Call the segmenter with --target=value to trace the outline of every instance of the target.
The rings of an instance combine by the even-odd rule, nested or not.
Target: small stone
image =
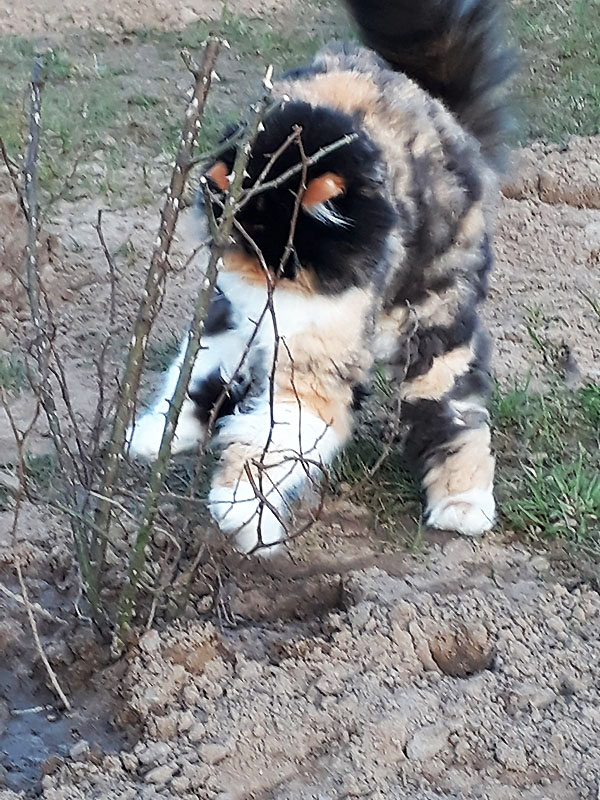
[[[175,792],[180,793],[184,792],[190,789],[191,783],[190,779],[185,776],[179,776],[172,778],[170,785]]]
[[[191,742],[195,743],[201,741],[205,737],[206,731],[206,726],[202,723],[195,723],[190,729],[188,735]]]
[[[448,742],[449,730],[445,726],[432,724],[425,726],[416,732],[407,745],[406,752],[409,759],[422,761],[431,759],[445,747]]]
[[[526,769],[528,765],[526,754],[523,748],[516,746],[511,746],[504,742],[499,742],[496,746],[496,756],[498,761],[509,769],[517,771],[521,771]]]
[[[122,752],[120,757],[124,769],[129,772],[133,772],[137,770],[138,764],[138,759],[136,755],[132,753]]]
[[[223,745],[215,743],[208,744],[202,745],[199,748],[199,754],[203,761],[210,764],[216,764],[225,759],[229,754],[229,749]]]
[[[177,719],[175,714],[172,714],[156,718],[155,721],[156,730],[158,737],[163,740],[168,740],[174,738],[177,732]]]
[[[165,784],[172,776],[175,770],[173,766],[165,764],[154,768],[147,773],[144,777],[145,782],[160,785]]]
[[[564,633],[566,629],[565,623],[560,617],[556,616],[550,616],[546,621],[549,628],[554,631],[558,633]]]
[[[532,568],[538,572],[546,572],[550,567],[549,561],[546,557],[541,555],[538,555],[531,558],[529,563]]]
[[[580,693],[585,690],[585,685],[583,681],[571,675],[565,675],[562,677],[560,689],[561,693],[566,696],[571,696]]]
[[[85,740],[81,740],[72,746],[69,752],[71,758],[75,761],[82,761],[86,759],[90,751],[90,747],[89,743]]]
[[[337,675],[333,674],[327,675],[327,674],[320,677],[315,684],[317,689],[324,695],[339,695],[343,689],[343,683]]]
[[[43,775],[50,775],[54,773],[60,767],[64,764],[64,760],[56,755],[51,755],[46,761],[42,763],[41,767],[41,771]]]
[[[138,757],[141,763],[146,766],[158,765],[164,763],[171,755],[171,747],[164,742],[150,742],[144,750],[138,753]]]
[[[195,718],[192,712],[188,710],[189,711],[182,712],[179,716],[177,725],[179,732],[184,733],[190,730],[194,724]]]
[[[530,707],[542,709],[552,704],[556,698],[555,692],[548,687],[544,688],[533,682],[525,682],[517,689],[515,698],[516,702],[515,704],[518,709],[525,709]]]
[[[160,649],[160,637],[158,631],[154,630],[150,630],[145,633],[140,640],[139,647],[147,653],[153,653]]]

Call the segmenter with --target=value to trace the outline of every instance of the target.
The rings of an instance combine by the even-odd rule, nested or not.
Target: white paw
[[[128,451],[131,456],[139,459],[151,461],[155,460],[158,454],[166,422],[166,412],[149,411],[137,420],[133,429],[128,429],[127,438]],[[194,404],[186,399],[181,410],[177,425],[176,432],[171,444],[171,455],[195,449],[203,440],[205,427],[200,423],[195,414]]]
[[[250,553],[265,557],[269,557],[280,551],[285,532],[283,527],[275,515],[266,505],[260,510],[260,503],[257,499],[251,485],[247,482],[240,482],[234,487],[216,486],[212,488],[209,497],[209,508],[213,518],[221,530],[231,538],[236,549],[245,554]]]
[[[491,529],[495,520],[495,504],[492,489],[473,489],[463,493],[447,497],[427,509],[426,520],[428,525],[441,530],[452,531],[468,536],[478,536]]]
[[[127,432],[126,444],[126,450],[132,457],[144,460],[152,461],[157,458],[165,426],[166,419],[164,414],[158,414],[148,413],[137,419],[133,428],[130,427]]]

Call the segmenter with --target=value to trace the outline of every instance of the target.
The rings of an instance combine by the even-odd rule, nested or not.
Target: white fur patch
[[[325,224],[345,228],[350,227],[354,224],[352,220],[344,216],[338,211],[330,200],[321,203],[317,203],[304,210],[309,214],[319,221]]]
[[[149,410],[137,420],[133,429],[130,427],[127,434],[127,452],[136,459],[152,461],[157,458],[166,422],[166,412],[158,406]],[[196,449],[203,440],[205,429],[196,417],[193,401],[186,399],[182,407],[175,434],[171,444],[171,455]]]
[[[234,484],[228,485],[217,484],[210,492],[209,507],[213,517],[223,532],[231,536],[236,549],[246,553],[254,551],[259,544],[271,545],[282,540],[286,532],[281,522],[289,519],[291,502],[306,493],[322,480],[321,467],[329,464],[340,446],[338,435],[319,418],[305,411],[301,413],[295,403],[281,403],[274,406],[274,421],[262,476],[262,495],[268,500],[262,506],[251,485],[244,477],[244,463],[232,463],[225,454],[227,473],[233,475]],[[268,400],[265,396],[259,408],[250,414],[228,416],[224,419],[219,434],[219,441],[226,446],[235,442],[251,445],[259,460],[262,447],[267,444],[271,427]],[[257,549],[257,554],[268,555],[274,547]]]
[[[257,555],[266,556],[274,555],[281,548],[277,546],[284,538],[285,532],[280,522],[266,505],[260,511],[260,504],[255,495],[253,488],[248,482],[241,481],[234,487],[214,486],[209,493],[209,508],[213,518],[223,532],[232,538],[233,543],[237,550],[243,553],[250,553],[255,551]]]
[[[491,529],[495,521],[495,502],[492,489],[472,489],[465,492],[447,497],[427,509],[426,520],[428,525],[441,530],[452,531],[468,536],[478,536]]]

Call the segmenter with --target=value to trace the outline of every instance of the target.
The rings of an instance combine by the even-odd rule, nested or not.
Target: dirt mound
[[[504,196],[513,199],[538,199],[547,204],[558,205],[566,204],[578,208],[600,209],[600,156],[597,139],[592,137],[572,137],[568,144],[564,146],[535,143],[529,148],[522,150],[515,156],[512,176],[503,189]]]
[[[498,800],[595,797],[600,777],[600,675],[596,653],[600,622],[600,595],[586,586],[568,588],[548,575],[548,560],[500,542],[481,544],[452,540],[432,548],[426,563],[406,557],[407,578],[397,578],[375,567],[345,575],[341,604],[319,617],[240,626],[228,633],[196,620],[159,632],[146,632],[130,655],[120,691],[124,694],[127,718],[142,720],[142,738],[132,750],[102,756],[81,742],[67,761],[55,760],[46,764],[41,796],[47,800],[78,800],[82,798],[168,798],[306,800],[318,798],[484,798]],[[249,611],[246,594],[238,591],[232,605],[239,614]],[[15,800],[9,791],[0,798]]]
[[[499,378],[506,382],[530,373],[535,377],[550,367],[561,369],[573,382],[600,379],[600,317],[598,311],[600,279],[600,138],[575,138],[570,146],[562,149],[537,144],[516,153],[510,181],[504,188],[505,196],[501,204],[495,241],[497,261],[491,279],[489,299],[482,313],[494,340],[494,369]]]

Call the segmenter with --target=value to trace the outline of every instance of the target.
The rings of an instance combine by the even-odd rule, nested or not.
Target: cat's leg
[[[272,554],[288,532],[291,504],[323,481],[323,473],[347,438],[350,426],[350,409],[343,403],[336,409],[332,403],[330,418],[327,410],[317,409],[311,403],[276,394],[273,404],[272,417],[268,397],[263,396],[251,413],[232,416],[222,421],[219,438],[225,449],[214,478],[209,500],[211,514],[223,532],[229,536],[238,550],[245,553]]]
[[[209,308],[200,350],[193,368],[189,389],[182,406],[171,448],[172,454],[193,450],[203,442],[211,412],[216,402],[220,401],[219,416],[230,414],[246,393],[250,381],[250,377],[247,363],[240,365],[240,360],[252,332],[250,324],[236,315],[230,301],[218,290]],[[127,433],[127,447],[130,454],[135,457],[148,460],[156,459],[170,407],[182,366],[188,338],[184,337],[179,353],[166,373],[161,387],[150,407],[139,416]]]
[[[488,370],[488,346],[486,337],[477,328],[471,340],[433,356],[427,370],[409,372],[402,386],[403,416],[410,426],[406,444],[408,453],[419,466],[426,500],[425,520],[430,526],[471,536],[479,535],[491,528],[495,520],[495,505],[493,489],[494,461],[490,445],[489,415],[486,405],[490,382]],[[427,342],[419,344],[422,354],[427,348]]]

